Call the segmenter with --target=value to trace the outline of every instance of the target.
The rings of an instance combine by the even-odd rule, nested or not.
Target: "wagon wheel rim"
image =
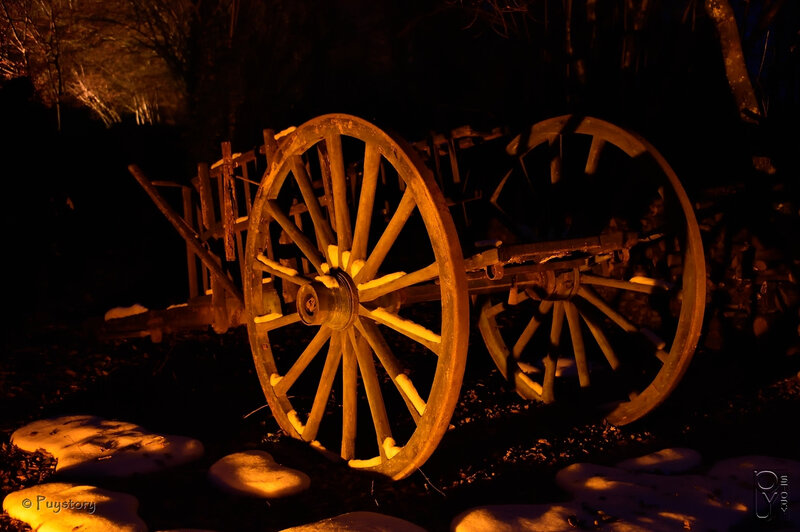
[[[626,360],[621,363],[613,341],[609,341],[610,332],[621,332],[640,337],[653,347],[650,355],[659,359],[642,362],[655,367],[645,378],[645,385],[626,398],[604,405],[608,422],[622,425],[639,419],[661,403],[676,387],[689,364],[700,336],[705,304],[705,266],[700,231],[689,199],[675,172],[657,150],[641,137],[603,120],[567,115],[537,123],[527,132],[511,142],[506,151],[518,158],[523,166],[524,157],[538,147],[549,145],[549,180],[556,184],[562,177],[564,165],[561,143],[566,135],[584,136],[584,158],[579,162],[584,178],[594,175],[608,146],[632,160],[645,157],[657,169],[663,182],[662,199],[667,195],[675,208],[670,215],[681,223],[679,238],[682,270],[676,283],[662,290],[668,284],[650,278],[612,279],[586,268],[574,270],[574,282],[567,294],[563,288],[558,296],[537,298],[535,294],[521,290],[510,299],[526,299],[530,294],[529,309],[520,335],[504,335],[498,322],[510,308],[510,303],[487,299],[480,310],[479,328],[490,355],[502,373],[523,397],[548,402],[555,401],[554,385],[558,354],[570,357],[574,362],[580,387],[589,387],[594,373],[587,362],[586,349],[593,346],[599,364],[594,366],[616,373]],[[680,310],[674,318],[674,327],[664,338],[638,323],[609,302],[621,293],[648,293],[647,298],[664,297],[659,292],[669,290],[672,304],[680,299]],[[542,360],[540,374],[527,373],[521,355],[535,335],[549,337]],[[649,243],[635,244],[629,252],[644,254]],[[599,291],[610,297],[601,297]]]
[[[317,117],[299,127],[283,141],[260,186],[252,208],[248,231],[244,282],[248,332],[259,379],[269,405],[281,428],[293,437],[311,442],[313,446],[338,455],[354,467],[377,472],[397,479],[409,475],[432,454],[446,430],[456,404],[464,370],[468,335],[468,303],[463,262],[456,232],[442,196],[430,175],[400,139],[395,139],[368,122],[352,116],[337,114]],[[441,326],[437,332],[400,315],[398,308],[383,308],[401,288],[436,282],[441,290]],[[434,260],[416,270],[396,271],[386,262],[413,215],[421,218]],[[427,392],[417,390],[416,374],[407,375],[407,361],[387,342],[388,331],[393,331],[435,353],[435,369]],[[279,364],[270,345],[269,334],[284,327],[308,327],[315,331],[312,339],[299,356]],[[290,392],[297,379],[307,372],[313,358],[326,357],[314,399],[305,420],[293,405]],[[394,172],[405,188],[385,227],[376,228],[374,215],[381,207],[376,200],[376,190],[387,169]],[[295,251],[307,261],[310,272],[303,273],[267,256],[271,223],[277,224]],[[282,301],[282,311],[265,315],[264,284],[267,277],[280,284],[298,285],[294,313],[282,312],[289,307]],[[319,426],[337,415],[326,415],[334,380],[341,382],[340,441],[318,442]],[[412,419],[413,431],[405,441],[395,440],[395,419],[387,415],[387,394],[397,394],[408,410],[401,414]],[[281,202],[286,187],[294,188],[313,228],[301,229]],[[357,144],[363,177],[346,176],[344,143]],[[357,456],[356,442],[370,436],[378,448],[372,456]],[[359,430],[358,414],[368,409],[373,430]],[[315,169],[320,175],[325,193],[318,197],[313,185]],[[312,168],[309,160],[317,158],[319,167]]]

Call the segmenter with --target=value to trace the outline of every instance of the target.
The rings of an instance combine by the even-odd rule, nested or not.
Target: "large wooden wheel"
[[[325,115],[305,123],[270,148],[272,136],[264,135],[272,163],[260,186],[251,211],[243,276],[248,331],[258,376],[272,413],[285,432],[347,461],[353,467],[381,473],[396,479],[409,475],[431,455],[447,428],[457,401],[464,370],[468,337],[468,303],[462,253],[449,212],[431,174],[396,140],[364,120],[348,115]],[[434,303],[405,305],[399,291],[412,286],[436,287],[442,298]]]
[[[537,124],[510,144],[508,151],[519,160],[517,188],[505,187],[507,202],[495,196],[497,207],[507,215],[506,221],[525,242],[564,242],[563,250],[537,265],[539,281],[515,288],[509,293],[483,301],[478,327],[496,365],[523,397],[549,402],[562,395],[587,396],[595,404],[603,404],[608,421],[621,425],[638,419],[663,401],[676,386],[692,358],[701,330],[705,300],[705,266],[699,229],[689,200],[673,169],[655,148],[639,136],[604,121],[590,117],[560,116]]]

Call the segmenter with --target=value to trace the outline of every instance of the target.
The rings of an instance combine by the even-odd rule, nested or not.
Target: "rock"
[[[622,469],[633,472],[652,472],[670,474],[686,472],[700,465],[702,461],[701,455],[695,450],[684,448],[668,448],[653,453],[636,458],[629,459],[619,462],[616,466]]]
[[[556,476],[556,483],[562,488],[572,493],[579,502],[615,518],[613,529],[667,531],[689,527],[693,530],[708,528],[726,530],[748,518],[747,507],[737,502],[718,497],[722,483],[701,475],[675,475],[669,476],[626,471],[618,468],[588,464],[573,464],[559,471]]]
[[[323,532],[327,531],[346,532],[351,531],[356,532],[425,532],[424,529],[408,521],[395,517],[377,513],[364,511],[347,513],[313,523],[285,529],[280,532]]]
[[[209,474],[213,481],[225,489],[234,493],[256,497],[277,498],[293,495],[306,490],[310,485],[310,479],[306,474],[300,471],[280,465],[268,453],[261,451],[247,451],[229,455],[224,457],[211,466]]]
[[[138,502],[132,495],[104,490],[93,486],[79,485],[64,483],[46,483],[9,494],[3,501],[3,509],[12,517],[25,522],[35,530],[58,532],[62,531],[99,532],[107,531],[132,532],[146,531],[147,527],[137,514]]]
[[[139,473],[149,473],[188,462],[203,455],[203,445],[198,441],[187,437],[163,435],[152,433],[137,425],[120,421],[106,420],[96,416],[68,416],[37,421],[20,428],[12,434],[11,442],[21,449],[32,452],[41,449],[57,457],[56,472],[103,476],[126,476]]]
[[[774,518],[770,526],[786,523],[787,528],[800,530],[800,495],[800,491],[795,487],[797,482],[792,479],[800,479],[800,462],[781,458],[765,456],[741,456],[720,461],[715,464],[708,473],[709,478],[719,482],[722,497],[748,508],[748,514],[752,516],[772,514]],[[786,494],[788,511],[784,513],[780,509],[779,502],[784,491]],[[773,499],[773,505],[754,507],[755,500],[766,502],[769,497]],[[763,499],[755,496],[759,491],[765,494]],[[787,490],[780,486],[784,479]],[[757,491],[757,482],[763,489]]]
[[[574,502],[562,504],[506,505],[498,505],[478,507],[466,511],[456,517],[451,523],[451,531],[456,532],[482,532],[486,531],[501,532],[532,531],[558,531],[567,530],[577,527],[579,523],[593,523],[592,518]]]

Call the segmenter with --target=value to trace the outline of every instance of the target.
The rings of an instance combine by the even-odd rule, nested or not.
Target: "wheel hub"
[[[537,273],[536,278],[530,287],[535,294],[542,300],[560,300],[571,299],[577,292],[580,285],[580,275],[577,269],[559,272],[548,270]]]
[[[352,325],[358,310],[359,303],[357,290],[351,276],[342,270],[331,270],[328,275],[318,277],[310,283],[304,285],[299,289],[296,300],[297,310],[301,320],[306,325],[325,325],[335,330],[342,330]]]

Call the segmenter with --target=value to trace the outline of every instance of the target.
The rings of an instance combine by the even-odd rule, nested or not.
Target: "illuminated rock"
[[[781,458],[765,456],[742,456],[718,461],[708,473],[709,477],[719,482],[722,497],[748,507],[750,515],[759,515],[775,529],[800,530],[800,491],[798,487],[800,476],[800,462]],[[760,505],[755,507],[756,500]],[[757,522],[762,520],[756,516]]]
[[[70,532],[76,530],[83,532],[133,532],[146,531],[147,527],[137,514],[138,502],[132,495],[104,490],[93,486],[66,484],[68,483],[46,483],[9,494],[3,500],[3,510],[12,517],[26,523],[34,530],[57,532]]]
[[[134,424],[91,416],[67,416],[33,422],[12,433],[11,442],[21,449],[32,452],[41,449],[57,457],[56,471],[83,475],[106,476],[127,476],[132,474],[149,473],[188,462],[203,455],[203,446],[199,441],[186,437],[156,434]]]
[[[451,530],[462,532],[490,530],[497,532],[593,529],[619,532],[647,531],[755,529],[765,525],[777,530],[800,530],[800,515],[790,509],[800,506],[800,497],[791,490],[792,478],[800,478],[800,462],[761,456],[738,457],[717,462],[707,474],[674,474],[701,465],[701,456],[694,450],[675,448],[624,461],[614,467],[584,463],[573,464],[558,472],[555,480],[559,487],[572,494],[573,500],[563,503],[546,504],[482,506],[465,511],[452,521]],[[771,506],[755,507],[757,484],[753,472],[759,472],[765,493],[762,501],[772,500]],[[786,499],[787,514],[782,513],[781,497]],[[655,474],[646,471],[668,472],[673,474]],[[772,522],[760,522],[769,515]]]
[[[617,467],[628,471],[649,472],[653,472],[670,474],[686,472],[700,465],[702,461],[701,454],[694,450],[685,448],[668,448],[650,454],[635,458],[628,459],[618,463]]]
[[[316,522],[285,529],[280,532],[347,532],[351,531],[356,532],[425,532],[424,529],[408,521],[395,517],[372,512],[351,512]]]
[[[591,522],[589,516],[574,502],[564,504],[508,505],[500,505],[479,507],[468,510],[457,516],[451,523],[451,531],[456,532],[479,532],[488,531],[499,532],[567,530],[575,527],[578,522]]]
[[[238,494],[256,497],[271,498],[280,498],[296,494],[306,490],[310,485],[310,479],[306,474],[300,471],[280,465],[268,453],[261,451],[246,451],[225,456],[214,464],[209,470],[209,474],[213,481],[228,491]]]

